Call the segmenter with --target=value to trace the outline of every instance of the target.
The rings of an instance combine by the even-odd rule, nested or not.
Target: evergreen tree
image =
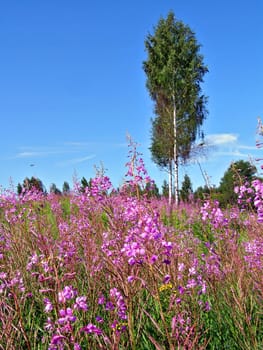
[[[23,190],[23,189],[22,185],[19,183],[18,182],[17,188],[17,192],[19,196],[22,192]]]
[[[81,185],[80,190],[81,192],[85,192],[85,188],[88,187],[90,188],[92,184],[92,180],[91,178],[88,182],[87,179],[84,177],[82,177],[81,181]]]
[[[191,181],[190,177],[186,174],[185,175],[182,184],[180,192],[180,199],[185,202],[188,202],[190,198],[190,195],[193,194],[192,184]]]
[[[61,192],[57,187],[55,183],[52,183],[50,187],[50,193],[56,194],[57,195],[61,195],[62,193]]]
[[[162,196],[167,197],[168,197],[169,193],[169,186],[166,180],[163,181],[162,190]]]
[[[68,194],[70,191],[70,187],[68,183],[69,182],[64,181],[62,189],[63,194]]]
[[[211,189],[206,185],[204,186],[200,186],[196,189],[194,193],[194,197],[197,201],[197,199],[203,199],[201,200],[208,199],[211,195]]]
[[[22,186],[22,190],[21,193],[24,191],[28,191],[35,190],[41,192],[46,192],[45,188],[41,180],[33,176],[30,178],[26,177],[23,182]],[[20,186],[19,185],[19,190],[21,190]]]
[[[207,67],[203,64],[203,56],[199,53],[200,47],[196,40],[195,35],[188,26],[184,25],[181,21],[176,20],[173,12],[170,12],[166,19],[161,18],[157,26],[153,35],[149,34],[146,39],[145,46],[148,55],[147,60],[143,62],[143,67],[147,77],[147,81],[146,85],[150,95],[154,102],[156,118],[152,122],[152,143],[150,148],[152,155],[153,161],[162,168],[167,168],[169,173],[169,199],[171,203],[172,191],[175,195],[175,202],[178,203],[178,195],[179,191],[178,180],[178,160],[186,161],[190,158],[191,145],[195,141],[198,134],[202,125],[206,115],[206,97],[201,94],[201,89],[200,85],[203,80],[204,74],[208,71]],[[171,183],[174,174],[174,184]]]
[[[218,192],[220,193],[220,202],[224,207],[228,204],[235,204],[237,201],[237,195],[234,191],[234,186],[240,186],[246,182],[251,183],[257,171],[256,167],[249,162],[242,160],[238,160],[240,161],[233,162],[226,171],[221,179],[220,184],[218,188]]]

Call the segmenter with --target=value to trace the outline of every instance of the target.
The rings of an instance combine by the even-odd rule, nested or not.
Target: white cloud
[[[255,151],[253,150],[257,150],[259,149],[255,146],[240,145],[239,144],[238,148],[241,149]]]
[[[85,156],[86,157],[77,158],[66,160],[62,162],[57,163],[57,165],[62,166],[67,166],[76,164],[84,162],[95,158],[96,156],[95,154],[91,154],[93,155]]]
[[[37,155],[39,155],[40,152],[21,152],[15,155],[17,156],[14,157],[18,158],[21,158],[34,157]]]
[[[47,157],[51,155],[56,155],[66,153],[73,153],[65,150],[51,149],[50,149],[38,151],[39,150],[33,150],[33,147],[32,150],[24,151],[17,153],[14,158],[32,158],[32,157],[36,158],[43,157]]]
[[[242,157],[248,157],[248,154],[242,153],[237,149],[236,150],[228,151],[223,151],[215,152],[215,155],[218,156],[225,156]]]
[[[238,138],[237,135],[228,133],[224,133],[220,134],[211,134],[206,136],[205,141],[207,143],[213,145],[220,145],[232,143],[236,142]]]

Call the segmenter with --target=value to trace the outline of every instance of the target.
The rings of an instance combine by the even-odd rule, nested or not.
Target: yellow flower
[[[166,290],[172,289],[173,287],[172,283],[166,283],[168,284],[163,284],[159,287],[159,291],[162,292]]]

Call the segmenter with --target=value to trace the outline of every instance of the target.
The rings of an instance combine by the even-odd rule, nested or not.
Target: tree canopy
[[[147,77],[146,86],[154,103],[155,119],[152,120],[152,141],[150,149],[152,154],[153,161],[162,168],[168,168],[171,173],[172,171],[171,163],[174,162],[174,170],[176,191],[178,191],[178,158],[185,162],[189,159],[192,144],[196,139],[198,135],[202,136],[201,127],[206,116],[206,107],[207,98],[202,94],[200,85],[203,81],[203,76],[208,70],[203,61],[203,57],[200,53],[200,46],[197,42],[194,32],[186,25],[183,22],[176,20],[174,13],[170,12],[166,19],[161,18],[153,34],[148,34],[145,42],[145,46],[147,53],[147,60],[143,62],[143,68]]]
[[[184,179],[183,179],[181,188],[180,193],[180,199],[185,202],[188,202],[190,198],[190,195],[193,194],[192,184],[189,175],[185,174]]]
[[[234,186],[240,186],[246,182],[251,183],[257,171],[256,167],[248,161],[240,160],[232,163],[226,171],[221,179],[218,189],[218,191],[221,195],[220,197],[220,201],[222,205],[232,204],[236,202],[237,196],[234,190]]]
[[[26,177],[23,181],[23,184],[18,183],[17,188],[17,192],[18,194],[22,194],[22,192],[28,192],[26,191],[36,190],[40,192],[46,192],[45,188],[41,180],[33,176],[30,178]]]

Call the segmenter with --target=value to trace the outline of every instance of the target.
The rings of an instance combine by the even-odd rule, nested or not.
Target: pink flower
[[[98,335],[101,335],[102,334],[102,330],[94,325],[95,324],[90,323],[89,324],[81,329],[81,331],[83,331],[89,334],[94,333]]]
[[[87,300],[86,296],[80,296],[82,297],[78,297],[77,296],[76,301],[74,305],[74,309],[87,311],[88,309],[87,303],[86,302],[86,298]]]
[[[76,316],[73,315],[73,312],[71,308],[65,308],[67,309],[62,309],[59,311],[59,315],[62,316],[58,319],[58,323],[60,324],[64,324],[69,322],[72,323],[76,321]]]
[[[53,306],[49,299],[48,298],[44,298],[44,302],[45,306],[44,311],[47,313],[53,310]]]

